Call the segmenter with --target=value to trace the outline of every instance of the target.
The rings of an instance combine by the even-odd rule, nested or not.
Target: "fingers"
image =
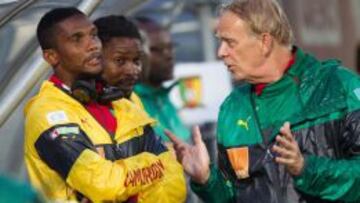
[[[272,151],[278,154],[277,155],[275,158],[275,162],[286,165],[288,167],[292,167],[292,166],[297,158],[297,152],[295,148],[296,147],[290,147],[286,148],[280,145],[275,145],[272,147]]]
[[[278,154],[279,155],[275,157],[275,162],[282,164],[286,166],[288,172],[293,175],[299,175],[301,172],[304,166],[304,159],[299,148],[298,144],[295,139],[291,132],[290,128],[290,124],[289,122],[285,122],[283,126],[280,129],[280,135],[276,135],[276,144],[272,147],[272,151]]]
[[[186,153],[188,153],[188,151],[184,145],[175,145],[174,148],[176,154],[177,160],[181,163],[183,163],[184,155],[185,157]]]
[[[165,128],[164,132],[166,136],[170,139],[173,144],[172,146],[175,152],[177,159],[181,164],[182,162],[184,157],[189,149],[188,148],[187,144],[180,139],[174,134],[170,131],[166,129]]]
[[[296,142],[294,137],[292,133],[291,134],[290,123],[286,121],[280,129],[280,136],[279,134],[276,138],[277,144],[288,149],[293,149],[294,145],[295,141]]]
[[[281,128],[280,127],[280,132],[282,136],[283,136],[288,140],[294,140],[292,133],[291,134],[290,124],[289,122],[285,122]]]
[[[193,127],[193,133],[192,138],[193,136],[193,140],[196,146],[197,145],[203,143],[201,134],[200,129],[198,125],[197,125]]]
[[[278,158],[283,162],[280,162],[284,164],[288,163],[288,161],[296,156],[297,144],[291,132],[290,128],[290,124],[289,122],[285,122],[283,126],[280,129],[280,135],[276,135],[276,144],[272,147],[272,151],[273,151],[278,154]]]
[[[277,135],[276,140],[277,143],[275,144],[283,148],[285,148],[289,150],[292,150],[293,148],[293,143],[295,143],[291,141],[293,140],[289,140],[281,135]]]
[[[166,129],[164,131],[165,134],[170,140],[172,142],[176,145],[180,145],[184,144],[184,142],[178,138],[177,138],[175,134],[174,134],[170,131]]]
[[[276,157],[275,160],[277,163],[282,164],[289,166],[293,165],[294,163],[294,159],[289,159],[280,157]]]
[[[280,147],[276,145],[274,145],[272,149],[272,151],[278,154],[278,156],[286,158],[290,158],[294,156],[295,155],[293,151],[289,150],[288,150],[285,148]]]

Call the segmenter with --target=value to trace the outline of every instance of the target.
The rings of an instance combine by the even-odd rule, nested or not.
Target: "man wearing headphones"
[[[145,112],[144,108],[138,96],[133,91],[134,86],[140,76],[142,68],[142,58],[144,54],[144,48],[142,45],[142,39],[139,30],[133,22],[124,16],[119,16],[111,15],[96,19],[94,23],[98,30],[98,34],[103,46],[102,48],[104,69],[102,75],[103,80],[107,83],[107,86],[116,88],[123,93],[124,97],[129,100],[138,107]],[[179,193],[176,195],[172,194],[179,186],[183,184],[182,180],[170,179],[166,179],[163,183],[165,187],[154,187],[146,192],[144,195],[156,193],[160,195],[148,195],[154,197],[153,202],[160,202],[164,203],[181,202],[181,198],[185,197],[186,193]],[[115,106],[121,106],[124,102],[124,98],[111,103]],[[184,172],[180,171],[174,172],[179,175]]]
[[[75,8],[60,8],[52,10],[44,15],[38,24],[37,33],[38,40],[42,49],[44,58],[53,68],[54,74],[49,80],[43,83],[39,93],[29,101],[25,109],[25,159],[31,183],[53,201],[89,201],[98,202],[105,201],[128,202],[155,202],[152,198],[157,197],[162,190],[155,190],[151,188],[162,187],[165,180],[169,179],[179,181],[175,189],[166,196],[167,202],[174,201],[180,202],[184,200],[185,186],[181,167],[169,151],[158,139],[150,126],[154,121],[145,113],[131,102],[126,100],[121,100],[121,104],[114,105],[111,101],[119,99],[122,95],[110,88],[106,87],[95,80],[102,70],[101,50],[102,46],[97,34],[97,28],[83,13]],[[146,193],[150,188],[154,193]]]
[[[116,87],[123,92],[124,96],[136,104],[141,108],[144,108],[140,99],[133,91],[134,86],[139,79],[142,69],[142,57],[144,56],[144,52],[142,44],[142,39],[139,31],[135,24],[123,16],[118,16],[112,15],[99,18],[94,21],[94,23],[98,30],[98,34],[103,46],[103,59],[104,69],[102,75],[102,77],[110,87],[111,86]]]

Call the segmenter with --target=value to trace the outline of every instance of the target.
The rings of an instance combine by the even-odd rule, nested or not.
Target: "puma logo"
[[[248,122],[251,118],[251,116],[249,116],[246,120],[240,119],[239,119],[237,123],[238,125],[243,127],[247,130],[249,130]]]

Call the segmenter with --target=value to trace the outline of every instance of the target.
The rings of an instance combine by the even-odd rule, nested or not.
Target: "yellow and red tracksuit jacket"
[[[186,197],[185,181],[182,168],[173,155],[161,142],[150,126],[155,121],[148,117],[146,113],[131,102],[124,99],[112,103],[115,118],[118,126],[114,135],[109,134],[82,105],[65,92],[46,80],[37,95],[29,101],[25,109],[25,159],[31,183],[46,195],[49,199],[59,201],[77,201],[85,197],[94,202],[108,201],[119,202],[126,202],[130,197],[137,196],[137,202],[184,202]]]

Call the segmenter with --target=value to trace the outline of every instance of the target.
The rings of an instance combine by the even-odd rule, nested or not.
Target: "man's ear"
[[[262,33],[261,36],[261,41],[262,47],[261,45],[262,52],[265,56],[269,56],[272,51],[272,50],[274,46],[274,40],[273,36],[270,35],[270,33]]]
[[[43,57],[52,67],[56,67],[59,63],[59,56],[56,50],[52,49],[45,49],[47,50],[43,50]]]

